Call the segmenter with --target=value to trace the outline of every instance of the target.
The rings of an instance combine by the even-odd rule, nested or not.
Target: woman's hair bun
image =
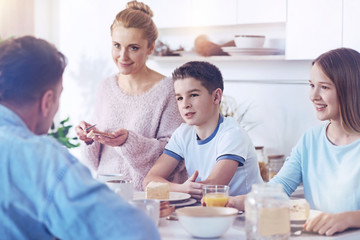
[[[129,1],[131,2],[128,2],[126,7],[127,9],[136,10],[144,12],[144,13],[150,15],[148,16],[153,17],[153,13],[149,6],[141,2],[133,1]]]

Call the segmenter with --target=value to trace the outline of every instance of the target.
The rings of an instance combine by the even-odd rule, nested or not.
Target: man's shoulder
[[[12,128],[7,131],[3,131],[1,135],[1,142],[5,145],[9,145],[8,151],[15,151],[18,153],[23,152],[33,156],[37,155],[41,158],[43,156],[54,155],[63,156],[68,159],[69,153],[65,146],[61,145],[56,139],[47,135],[36,135],[23,129],[17,128]]]

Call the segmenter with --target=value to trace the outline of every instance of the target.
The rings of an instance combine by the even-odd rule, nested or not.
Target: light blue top
[[[238,162],[239,164],[234,175],[229,184],[231,196],[248,193],[251,189],[252,184],[262,182],[259,169],[255,148],[246,132],[240,126],[236,120],[230,117],[226,117],[220,116],[217,127],[209,137],[203,140],[198,138],[194,127],[184,123],[175,131],[165,148],[164,153],[175,158],[179,161],[185,160],[186,169],[190,177],[196,169],[200,172],[196,181],[202,181],[208,178],[217,161],[224,159],[230,159]]]
[[[302,137],[292,151],[290,157],[287,158],[281,170],[270,182],[270,184],[279,183],[283,185],[285,192],[289,195],[294,191],[301,182],[303,182],[305,199],[309,202],[311,208],[331,213],[337,213],[345,211],[349,211],[360,210],[360,139],[350,144],[342,146],[333,145],[327,138],[326,131],[328,124],[309,129]]]
[[[12,111],[0,104],[0,232],[0,239],[52,239],[56,238],[67,239],[160,239],[155,225],[149,217],[139,210],[131,206],[101,183],[92,178],[90,172],[61,145],[54,139],[45,135],[39,136],[35,135],[28,129],[23,121]]]

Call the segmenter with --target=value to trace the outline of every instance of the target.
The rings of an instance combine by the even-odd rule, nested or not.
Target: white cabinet
[[[344,6],[343,10],[344,14],[343,21],[343,47],[353,48],[354,49],[360,52],[360,34],[359,30],[360,22],[360,16],[359,12],[360,8],[360,1],[358,0],[343,0],[344,2]]]
[[[236,18],[237,14],[236,12],[237,0],[192,0],[192,26],[211,26],[228,25],[232,25],[236,24]]]
[[[154,22],[158,28],[168,28],[185,27],[191,25],[191,21],[192,11],[191,12],[192,4],[192,0],[180,0],[182,1],[176,0],[141,0],[145,3],[150,7],[154,14],[153,18]]]
[[[246,0],[237,0],[237,24],[244,24],[261,23],[282,22],[286,22],[286,0],[250,0],[252,1]]]
[[[144,3],[148,4],[154,13],[154,21],[158,28],[196,27],[244,24],[286,22],[286,0],[201,0],[143,0]]]
[[[144,0],[143,2],[149,5],[154,13],[154,21],[158,28],[194,27],[227,25],[232,25],[236,24],[236,12],[237,0]]]
[[[342,0],[288,0],[288,12],[286,30],[286,59],[313,59],[325,52],[332,49],[337,48],[342,46]]]

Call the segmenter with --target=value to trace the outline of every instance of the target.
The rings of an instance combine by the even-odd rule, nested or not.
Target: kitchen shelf
[[[277,60],[285,60],[285,55],[241,55],[237,56],[212,56],[208,57],[198,56],[152,56],[148,59],[158,62],[179,62],[198,61],[209,61],[224,62],[245,61],[250,61]]]

